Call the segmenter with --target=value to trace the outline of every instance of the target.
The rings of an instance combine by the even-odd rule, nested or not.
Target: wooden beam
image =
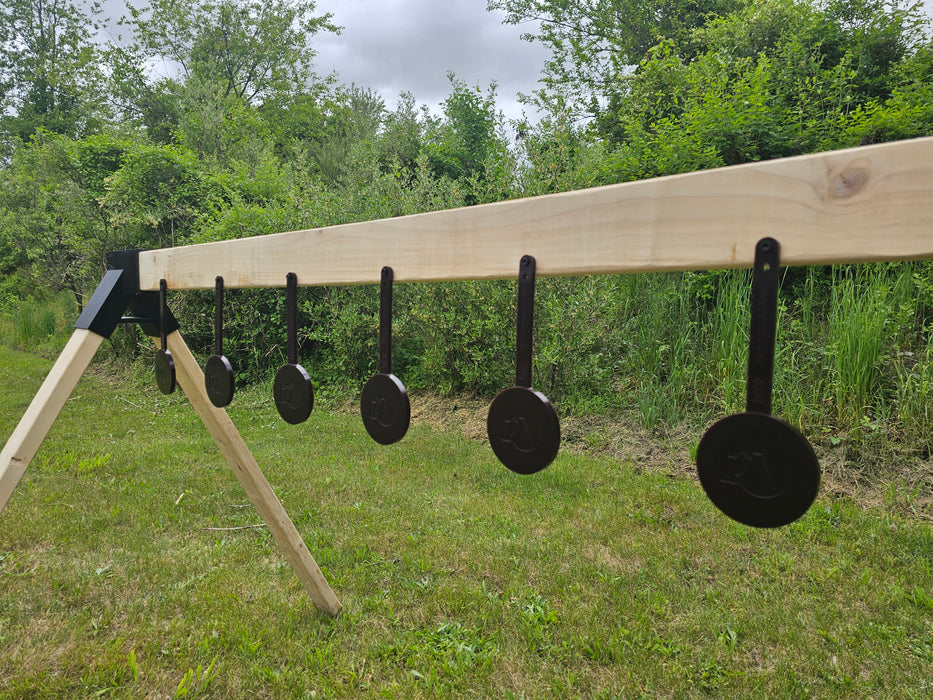
[[[74,332],[22,418],[14,430],[0,454],[0,513],[4,509],[27,468],[102,342],[105,338],[88,330],[74,330]]]
[[[167,335],[167,345],[176,365],[177,381],[206,427],[254,506],[257,510],[311,599],[319,610],[330,615],[336,615],[342,606],[316,563],[284,508],[225,410],[215,407],[207,397],[203,372],[178,331]],[[156,345],[160,346],[160,338],[154,338]]]
[[[296,272],[301,285],[377,283],[384,264],[394,268],[396,282],[512,277],[522,254],[535,255],[539,275],[565,275],[752,266],[755,242],[766,235],[780,240],[783,265],[817,265],[933,257],[933,137],[751,164],[564,193],[404,217],[145,252],[140,254],[140,287],[154,291],[163,277],[173,289],[212,288],[218,274],[229,287],[282,287],[288,272]]]

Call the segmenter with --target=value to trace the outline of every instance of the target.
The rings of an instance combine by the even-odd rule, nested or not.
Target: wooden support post
[[[88,365],[105,338],[91,331],[80,329],[75,331],[25,413],[0,453],[0,513],[4,509],[16,487]]]
[[[250,500],[261,516],[310,597],[319,610],[330,615],[336,615],[342,607],[306,546],[297,530],[225,410],[215,407],[206,394],[203,372],[178,331],[167,335],[167,345],[175,363],[178,382],[229,464]],[[160,338],[154,338],[158,347],[162,344]]]

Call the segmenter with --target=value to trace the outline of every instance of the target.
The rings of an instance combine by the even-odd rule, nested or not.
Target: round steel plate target
[[[535,473],[547,467],[557,455],[560,443],[560,426],[556,411],[544,394],[531,388],[534,295],[536,264],[534,256],[522,256],[519,272],[517,302],[516,369],[515,385],[499,393],[491,403],[487,417],[487,435],[491,446],[498,459],[513,472],[526,475]]]
[[[212,404],[219,408],[225,407],[231,403],[235,392],[234,373],[230,361],[224,355],[214,355],[209,358],[205,367],[205,389]]]
[[[772,415],[747,412],[726,417],[711,426],[702,438],[697,451],[697,468],[702,487],[713,503],[724,513],[735,520],[749,526],[767,528],[783,526],[801,517],[811,506],[817,495],[820,483],[820,470],[818,461],[810,443],[790,424]]]
[[[276,407],[282,419],[291,424],[298,424],[307,420],[313,410],[314,400],[313,385],[309,376],[302,366],[297,363],[297,276],[293,273],[288,273],[287,280],[288,363],[280,367],[274,379],[273,388],[273,396]]]
[[[295,364],[285,364],[277,371],[273,385],[273,396],[276,407],[283,420],[290,424],[299,424],[307,420],[313,410],[314,400],[313,385],[309,376],[301,365]]]
[[[776,333],[779,262],[779,243],[773,239],[764,237],[756,246],[752,282],[746,411],[721,419],[708,429],[699,443],[696,457],[698,474],[702,487],[714,504],[724,513],[738,522],[754,527],[771,528],[789,524],[804,514],[816,498],[820,483],[820,466],[811,445],[802,434],[787,422],[771,414]]]
[[[546,468],[558,454],[560,442],[560,426],[556,412],[547,398],[539,392],[527,387],[514,386],[499,393],[492,402],[487,417],[487,433],[491,447],[499,460],[513,472],[524,475],[533,474]]]
[[[399,441],[406,435],[410,422],[410,403],[407,391],[402,383],[394,374],[376,374],[366,383],[361,394],[360,407],[364,426],[372,439],[385,446]]]
[[[167,395],[173,393],[176,387],[176,377],[175,364],[170,351],[166,349],[160,349],[156,351],[154,359],[154,372],[157,385],[161,393]]]

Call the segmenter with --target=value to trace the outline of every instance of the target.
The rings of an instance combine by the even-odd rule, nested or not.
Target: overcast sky
[[[313,44],[318,53],[314,63],[319,74],[336,71],[344,84],[352,83],[379,91],[391,109],[402,91],[411,92],[419,104],[426,104],[434,110],[450,93],[449,71],[470,85],[479,84],[484,93],[493,80],[497,85],[497,103],[508,118],[520,118],[522,110],[516,95],[534,90],[548,53],[541,45],[523,41],[519,36],[529,28],[502,24],[502,13],[486,12],[486,0],[316,0],[318,12],[332,12],[334,23],[345,28],[340,35],[325,34],[314,37]]]
[[[486,0],[316,0],[317,13],[332,12],[334,23],[344,28],[340,35],[320,34],[311,39],[316,52],[315,69],[318,74],[336,73],[340,82],[373,89],[382,95],[390,109],[394,108],[399,95],[403,91],[412,92],[418,104],[427,104],[434,112],[451,91],[447,73],[451,71],[470,86],[478,84],[485,93],[491,81],[497,82],[497,105],[509,119],[521,118],[524,107],[517,102],[518,93],[529,93],[535,89],[548,53],[541,45],[524,41],[519,36],[530,27],[502,24],[502,13],[486,11]],[[111,18],[125,13],[123,0],[104,0],[105,12]],[[933,14],[933,0],[923,0],[927,15]]]
[[[392,109],[401,90],[411,92],[419,104],[426,104],[435,111],[451,90],[447,74],[450,70],[470,85],[479,84],[484,90],[493,79],[498,85],[498,105],[508,118],[521,118],[524,107],[516,101],[518,93],[529,93],[535,89],[548,53],[540,44],[523,41],[520,36],[529,26],[502,25],[502,13],[486,11],[486,0],[316,0],[318,12],[332,12],[334,23],[345,28],[341,35],[319,35],[312,40],[317,51],[316,70],[322,75],[336,70],[341,82],[376,89]],[[927,15],[933,14],[933,0],[923,0]]]

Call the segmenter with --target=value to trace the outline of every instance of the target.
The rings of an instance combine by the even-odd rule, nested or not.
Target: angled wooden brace
[[[0,454],[0,514],[5,507],[26,470],[103,340],[109,337],[122,320],[138,322],[149,336],[159,336],[158,326],[151,320],[157,318],[157,293],[140,293],[138,283],[137,251],[122,251],[113,255],[109,262],[122,268],[108,270],[76,325],[75,331]],[[213,406],[207,397],[200,368],[178,332],[177,322],[171,317],[167,324],[169,347],[175,359],[180,384],[270,531],[310,597],[319,610],[330,615],[338,614],[341,606],[289,517],[226,412]],[[128,307],[132,314],[128,319],[122,316]]]
[[[214,406],[207,395],[203,372],[179,332],[175,331],[167,335],[167,344],[175,363],[178,382],[209,432],[254,506],[257,510],[310,597],[320,611],[336,616],[342,606],[327,582],[296,528],[225,410]],[[160,345],[160,337],[154,336],[155,345]]]

